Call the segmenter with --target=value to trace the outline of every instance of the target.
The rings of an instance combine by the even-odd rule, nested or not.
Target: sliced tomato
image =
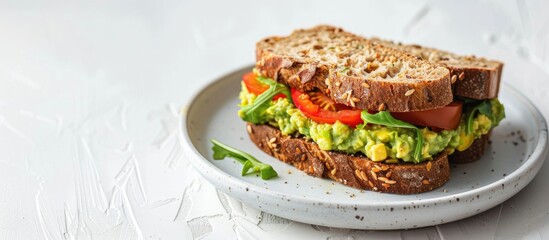
[[[297,108],[307,117],[318,123],[327,123],[332,124],[338,121],[352,127],[363,123],[361,116],[361,110],[357,109],[350,110],[348,109],[338,110],[335,103],[326,96],[321,96],[322,93],[318,92],[310,93],[304,93],[296,89],[291,89],[292,98]]]
[[[251,93],[256,94],[254,95],[259,95],[269,89],[269,86],[264,84],[261,82],[257,80],[257,76],[252,72],[246,73],[248,74],[243,75],[242,79],[245,85],[247,90]],[[274,95],[273,100],[275,100],[281,98],[285,98],[287,97],[283,94],[279,94],[275,96]]]
[[[352,109],[346,106],[342,107],[327,96],[320,92],[309,92],[305,93],[295,89],[291,89],[292,98],[297,108],[307,117],[318,123],[327,123],[332,124],[338,121],[353,127],[364,122],[361,117],[361,110],[357,109]],[[394,118],[416,125],[429,127],[433,130],[437,131],[442,130],[456,129],[460,122],[462,111],[462,102],[455,101],[442,108],[422,111],[406,112],[390,112]]]
[[[427,110],[423,111],[403,112],[391,112],[391,114],[394,118],[416,125],[429,127],[434,130],[445,130],[456,129],[460,122],[462,111],[462,103],[458,101],[455,101],[442,108]]]
[[[324,94],[320,92],[315,91],[313,92],[308,92],[307,94],[310,98],[311,102],[323,109],[329,110],[332,111],[336,111],[336,103],[330,98]]]

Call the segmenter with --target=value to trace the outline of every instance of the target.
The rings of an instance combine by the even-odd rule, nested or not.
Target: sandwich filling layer
[[[434,131],[427,127],[419,128],[423,138],[420,159],[414,159],[414,151],[419,141],[415,130],[407,128],[390,127],[374,124],[366,124],[361,128],[349,126],[338,121],[332,124],[326,123],[318,123],[307,117],[287,98],[276,98],[269,101],[267,106],[262,109],[254,123],[270,125],[276,127],[285,135],[293,135],[314,141],[322,150],[330,150],[353,154],[363,154],[374,161],[384,161],[388,163],[411,162],[417,163],[430,160],[438,153],[445,151],[450,154],[457,150],[462,152],[469,147],[474,140],[487,133],[498,124],[504,116],[504,110],[502,104],[496,99],[486,100],[491,110],[491,117],[479,112],[469,119],[466,113],[462,115],[458,128],[451,130]],[[239,116],[244,118],[242,108],[254,104],[259,95],[251,93],[243,82],[239,97],[241,101],[240,106]],[[472,126],[468,135],[466,132],[467,125]]]

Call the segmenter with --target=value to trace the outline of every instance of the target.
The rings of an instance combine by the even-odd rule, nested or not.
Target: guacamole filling
[[[293,135],[298,133],[307,139],[314,141],[322,150],[330,150],[353,154],[363,154],[374,161],[383,161],[387,163],[397,163],[401,162],[416,163],[432,160],[434,156],[443,151],[450,154],[456,151],[464,151],[470,146],[474,140],[487,133],[504,118],[504,109],[502,104],[496,99],[480,101],[464,100],[464,109],[459,126],[453,130],[433,131],[426,127],[420,129],[423,139],[423,145],[421,149],[421,155],[420,159],[415,159],[413,154],[419,141],[415,130],[410,129],[370,124],[365,125],[361,128],[353,128],[338,121],[333,124],[318,123],[304,116],[288,98],[280,98],[275,100],[271,100],[262,107],[253,122],[257,124],[268,124],[279,129],[283,135]],[[249,92],[243,83],[239,97],[241,101],[240,105],[241,109],[238,113],[240,117],[245,118],[242,108],[254,104],[258,96]],[[479,105],[489,109],[490,114],[486,114],[487,111],[478,111]]]

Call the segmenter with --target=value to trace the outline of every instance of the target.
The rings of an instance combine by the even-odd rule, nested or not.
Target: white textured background
[[[100,1],[76,3],[72,1],[0,1],[0,239],[320,239],[540,239],[549,237],[549,173],[549,165],[545,165],[536,179],[520,193],[500,206],[469,219],[433,227],[406,231],[360,231],[312,226],[288,221],[249,208],[219,192],[198,176],[186,159],[179,144],[178,116],[194,92],[223,74],[253,62],[255,42],[266,35],[287,34],[293,29],[324,23],[334,24],[360,34],[428,45],[466,54],[474,54],[502,60],[506,63],[503,80],[528,95],[549,119],[549,2],[540,0],[491,1],[399,1],[393,4],[370,1],[177,1]]]

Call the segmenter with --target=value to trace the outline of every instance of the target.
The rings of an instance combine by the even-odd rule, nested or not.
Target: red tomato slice
[[[461,117],[462,111],[462,102],[455,101],[442,108],[422,111],[404,112],[391,112],[391,115],[395,118],[415,125],[422,126],[430,127],[434,130],[438,130],[442,129],[445,130],[456,129],[459,125]]]
[[[296,89],[291,89],[292,98],[297,108],[307,117],[318,123],[327,123],[332,124],[338,121],[353,127],[363,123],[361,116],[361,110],[357,109],[351,109],[348,107],[341,107],[328,97],[319,92],[314,92],[304,93]],[[456,129],[459,125],[462,112],[462,102],[455,101],[442,108],[422,111],[406,112],[390,112],[394,118],[416,125],[429,127],[436,131],[444,129]]]
[[[291,93],[294,103],[299,110],[307,117],[318,123],[327,123],[332,124],[338,121],[350,126],[353,127],[364,122],[361,118],[361,110],[356,109],[352,110],[329,110],[333,107],[322,108],[323,104],[319,104],[312,101],[312,99],[318,99],[316,95],[322,93],[317,93],[313,94],[313,98],[308,94],[302,92],[296,89],[291,89]]]
[[[316,122],[321,123],[328,123],[332,124],[338,121],[353,127],[364,122],[361,118],[361,110],[351,108],[337,104],[328,97],[321,93],[317,92],[304,93],[292,88],[291,92],[293,100],[297,108],[306,116]],[[462,111],[462,103],[455,101],[442,108],[422,111],[406,112],[391,112],[391,115],[397,119],[416,125],[429,127],[435,130],[448,129],[456,129],[460,122]],[[259,95],[267,90],[270,87],[258,81],[253,71],[244,75],[242,79],[248,91],[254,94]],[[272,99],[274,100],[287,97],[283,94],[278,94]]]
[[[243,75],[242,79],[245,85],[247,90],[251,93],[256,94],[254,95],[259,95],[264,92],[269,88],[269,86],[264,84],[261,82],[257,80],[256,75],[252,72],[246,73],[248,74]],[[285,98],[287,97],[283,94],[279,94],[275,96],[274,95],[273,100],[275,100],[281,98]]]

